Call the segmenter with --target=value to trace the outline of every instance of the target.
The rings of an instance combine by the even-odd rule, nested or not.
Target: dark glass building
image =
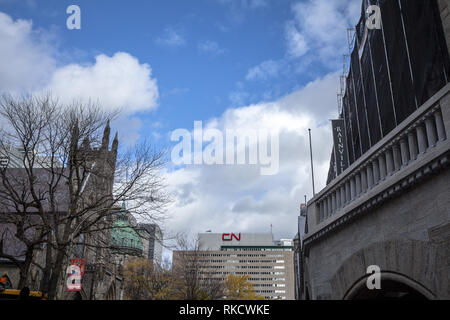
[[[361,18],[355,29],[353,50],[350,55],[350,66],[346,78],[340,118],[345,120],[349,166],[353,163],[449,82],[450,73],[450,61],[437,2],[436,0],[364,0],[362,7]],[[377,5],[381,11],[381,29],[371,29],[366,26],[367,17],[366,10],[371,5]],[[334,156],[332,156],[327,184],[337,176],[334,167]]]

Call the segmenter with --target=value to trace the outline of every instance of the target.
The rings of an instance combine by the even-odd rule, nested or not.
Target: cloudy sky
[[[216,232],[269,232],[272,223],[275,238],[291,238],[295,236],[300,203],[312,194],[309,157],[308,128],[312,128],[317,190],[324,188],[331,151],[331,130],[329,120],[337,116],[336,93],[339,87],[339,76],[342,71],[342,55],[347,52],[347,28],[356,25],[361,9],[361,0],[157,0],[153,1],[131,0],[0,0],[0,92],[35,92],[50,91],[64,101],[89,98],[100,102],[103,108],[123,108],[124,112],[112,126],[119,131],[121,146],[129,146],[144,138],[151,139],[156,145],[171,149],[177,144],[169,139],[175,129],[193,130],[195,121],[202,121],[205,128],[251,130],[269,130],[279,135],[279,170],[276,175],[262,176],[258,165],[176,165],[170,162],[163,173],[174,201],[169,208],[164,230],[169,234],[182,231],[192,235],[209,230]],[[77,4],[81,9],[81,30],[67,30],[67,6]]]

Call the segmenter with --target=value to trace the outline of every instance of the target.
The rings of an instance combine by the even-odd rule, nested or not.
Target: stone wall
[[[450,53],[450,0],[438,0],[438,3],[440,11],[445,36],[447,43],[447,47]]]
[[[448,168],[438,174],[409,190],[405,190],[403,194],[368,213],[326,237],[310,244],[306,275],[308,290],[313,299],[341,299],[354,283],[365,276],[367,267],[374,264],[380,266],[382,271],[402,274],[424,287],[437,299],[450,299],[449,285],[450,211],[450,169]]]

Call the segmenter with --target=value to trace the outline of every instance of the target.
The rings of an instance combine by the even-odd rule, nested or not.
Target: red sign
[[[81,271],[81,277],[83,277],[85,272],[85,259],[71,259],[70,261],[70,265],[75,265],[79,267]]]
[[[68,277],[66,283],[66,291],[72,292],[75,291],[81,291],[81,281],[84,275],[85,265],[85,260],[83,259],[71,259],[70,261],[70,265],[68,266],[67,271]]]
[[[234,237],[237,241],[240,241],[241,239],[241,234],[239,233],[237,237],[234,233],[229,234],[225,233],[223,234],[222,235],[222,241],[232,241]]]

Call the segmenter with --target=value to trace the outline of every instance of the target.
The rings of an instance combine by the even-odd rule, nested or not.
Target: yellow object
[[[3,299],[18,299],[20,295],[20,290],[10,289],[6,289],[2,291],[0,291],[0,300]],[[30,291],[29,297],[32,299],[39,300],[47,300],[47,295],[37,291]]]

